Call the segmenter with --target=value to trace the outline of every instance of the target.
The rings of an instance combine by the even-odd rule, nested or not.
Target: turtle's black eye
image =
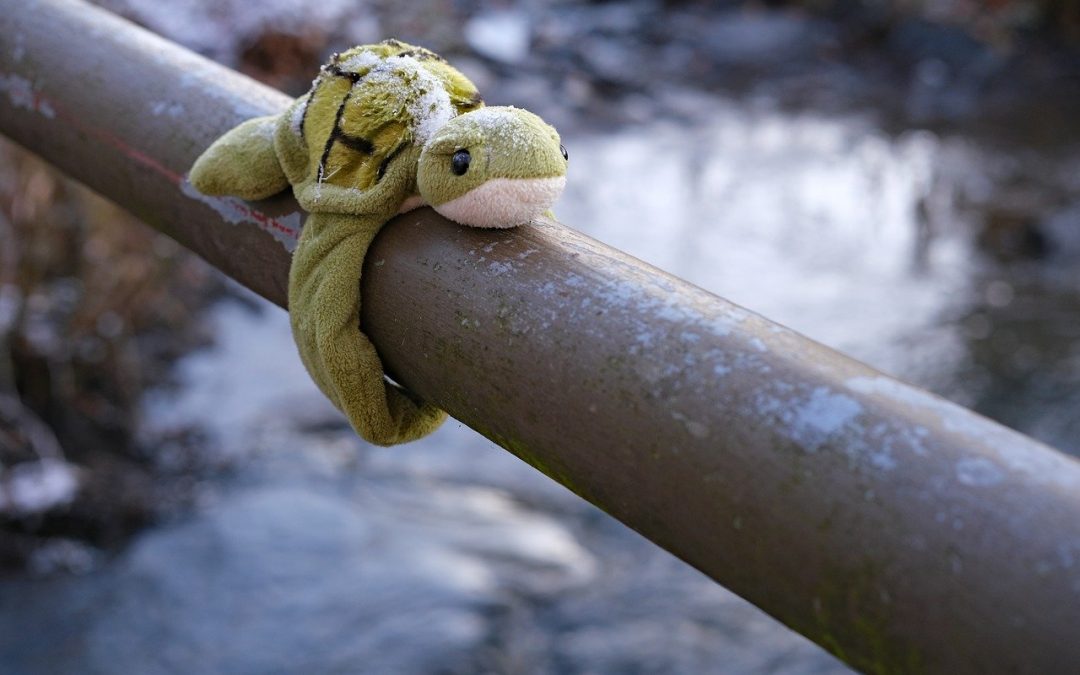
[[[565,147],[566,146],[564,146],[560,144],[560,150],[564,159],[568,161],[568,153]]]
[[[451,162],[451,169],[454,174],[460,176],[465,174],[468,170],[471,160],[471,156],[468,150],[463,149],[455,152],[452,157]]]

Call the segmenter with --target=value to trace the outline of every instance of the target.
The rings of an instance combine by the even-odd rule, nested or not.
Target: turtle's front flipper
[[[386,219],[382,217],[334,214],[313,214],[307,220],[291,266],[289,289],[289,309],[294,337],[305,365],[320,388],[337,407],[345,413],[354,429],[366,440],[377,445],[391,445],[417,439],[433,431],[446,417],[446,413],[429,404],[417,403],[385,378],[382,364],[373,345],[359,329],[360,290],[359,281],[362,262],[370,244]]]
[[[189,180],[195,188],[204,194],[213,195],[231,195],[250,200],[263,199],[289,188],[289,183],[275,153],[274,136],[279,119],[277,115],[248,120],[226,133],[201,154],[190,171]]]

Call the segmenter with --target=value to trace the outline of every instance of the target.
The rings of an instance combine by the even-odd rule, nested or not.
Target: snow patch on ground
[[[21,517],[42,513],[69,503],[73,500],[79,485],[77,469],[63,460],[46,458],[38,461],[21,463],[0,474],[0,512],[10,516]]]
[[[527,58],[530,49],[531,35],[528,17],[525,13],[511,10],[502,10],[478,14],[467,21],[464,27],[464,36],[469,45],[480,55],[507,63],[518,63]]]

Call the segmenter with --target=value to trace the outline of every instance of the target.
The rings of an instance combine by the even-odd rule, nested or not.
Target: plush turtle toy
[[[289,306],[292,329],[302,360],[316,383],[365,439],[380,446],[406,442],[431,433],[447,415],[387,380],[374,346],[359,329],[361,262],[380,228],[395,215],[426,204],[458,223],[485,228],[521,225],[546,212],[564,188],[567,158],[556,131],[534,114],[512,107],[485,107],[474,85],[437,55],[425,49],[390,40],[376,45],[360,46],[333,57],[316,78],[311,89],[280,115],[249,120],[219,138],[195,163],[188,178],[194,187],[207,195],[233,195],[245,199],[263,199],[291,186],[300,205],[309,212],[292,261],[289,283]]]

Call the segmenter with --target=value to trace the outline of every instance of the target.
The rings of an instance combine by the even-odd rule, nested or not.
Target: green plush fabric
[[[248,120],[226,134],[198,158],[190,173],[191,179],[196,188],[205,194],[220,195],[228,194],[249,200],[264,199],[289,187],[289,182],[283,173],[273,146],[273,140],[278,120],[277,115]]]
[[[492,178],[532,179],[561,177],[565,175],[566,161],[562,155],[558,132],[536,115],[526,110],[510,107],[490,107],[457,117],[444,125],[423,150],[418,178],[421,191],[429,197],[428,203],[436,207],[461,196]],[[464,147],[484,159],[462,176],[456,176],[449,168],[453,153]],[[498,152],[502,148],[514,148],[515,152]]]
[[[358,280],[361,261],[382,224],[377,218],[359,222],[355,216],[339,214],[313,214],[305,225],[307,236],[294,255],[290,276],[289,301],[293,333],[305,364],[319,387],[337,407],[346,413],[354,429],[365,439],[381,445],[391,445],[417,439],[431,432],[443,422],[447,414],[432,405],[418,402],[383,377],[383,368],[374,346],[358,328],[360,297]]]
[[[522,224],[547,211],[565,181],[566,159],[555,130],[527,111],[510,108],[485,108],[473,84],[434,53],[390,39],[335,55],[322,69],[310,92],[299,98],[281,115],[247,121],[218,139],[194,164],[188,179],[202,193],[255,199],[267,197],[291,185],[299,204],[310,213],[293,256],[289,284],[289,308],[294,337],[302,359],[313,379],[364,439],[381,446],[402,443],[428,434],[447,416],[387,380],[375,348],[359,328],[361,266],[367,250],[381,227],[417,197],[459,223],[484,227],[506,227]],[[461,152],[473,158],[462,172]]]

